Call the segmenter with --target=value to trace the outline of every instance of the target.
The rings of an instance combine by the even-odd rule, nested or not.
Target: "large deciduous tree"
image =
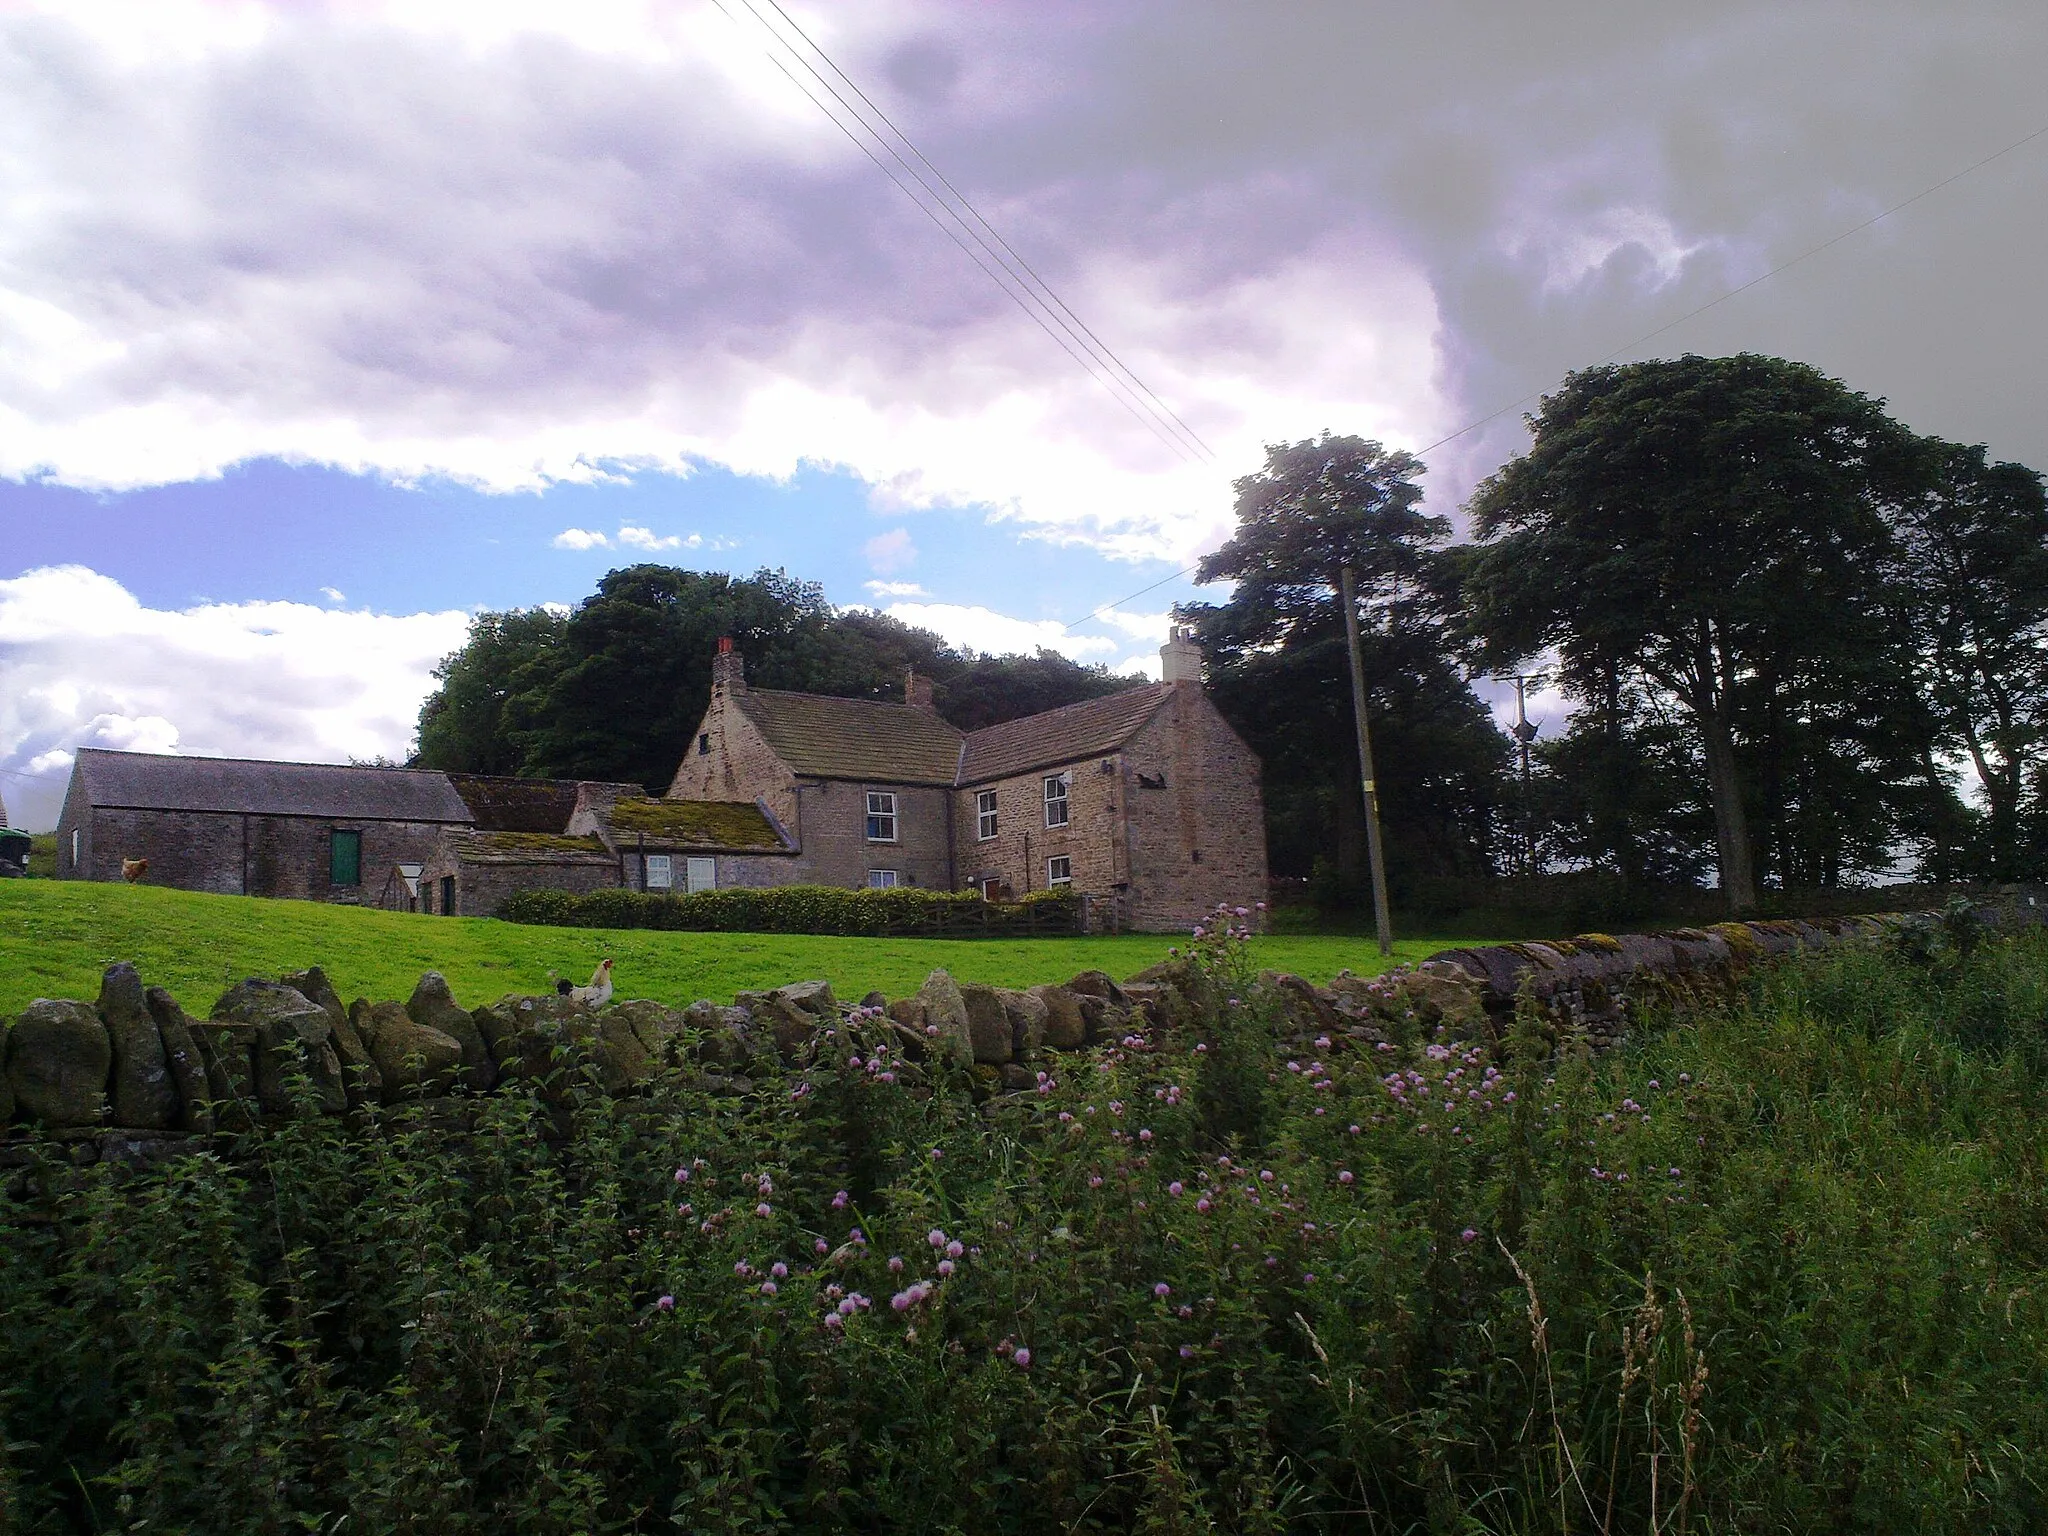
[[[1197,580],[1234,582],[1229,602],[1185,609],[1208,655],[1217,703],[1263,758],[1274,869],[1302,873],[1319,854],[1334,850],[1338,872],[1355,889],[1363,862],[1364,835],[1338,571],[1351,566],[1364,610],[1362,643],[1391,878],[1398,891],[1422,875],[1484,874],[1500,799],[1507,744],[1454,662],[1445,619],[1457,591],[1439,547],[1449,533],[1448,520],[1421,511],[1420,461],[1367,439],[1324,433],[1319,439],[1269,446],[1263,469],[1235,482],[1237,531],[1198,567]]]
[[[1615,684],[1674,703],[1693,733],[1705,771],[1722,887],[1733,911],[1753,908],[1758,894],[1751,811],[1759,775],[1778,774],[1774,816],[1796,800],[1821,842],[1815,867],[1843,858],[1844,822],[1824,814],[1846,794],[1897,778],[1899,762],[1912,756],[1912,722],[1886,703],[1912,694],[1911,639],[1890,616],[1898,578],[1893,527],[1925,486],[1925,446],[1871,399],[1806,365],[1745,354],[1600,367],[1571,375],[1530,420],[1532,446],[1481,485],[1469,504],[1481,543],[1466,560],[1470,621],[1495,661],[1515,661],[1554,649],[1569,692],[1588,702]],[[1745,763],[1744,742],[1778,745],[1804,734],[1811,742],[1788,763]]]
[[[1966,753],[1982,786],[1984,809],[1978,846],[1949,861],[1978,876],[2012,880],[2022,874],[2025,851],[2021,828],[2030,768],[2038,774],[2048,734],[2048,494],[2040,473],[2020,464],[1990,462],[1984,448],[1930,443],[1931,473],[1926,491],[1906,509],[1900,528],[1913,627],[1921,642],[1927,695],[1945,741]]]
[[[865,609],[832,609],[819,586],[764,569],[747,578],[647,564],[612,571],[572,614],[527,610],[479,615],[465,644],[435,670],[441,685],[421,709],[417,764],[470,772],[605,779],[665,788],[708,701],[711,660],[719,637],[732,636],[745,656],[748,678],[756,686],[856,697],[901,698],[907,669],[935,678],[939,713],[966,729],[1127,688],[1133,681],[1053,655],[986,657],[958,652],[937,635]]]

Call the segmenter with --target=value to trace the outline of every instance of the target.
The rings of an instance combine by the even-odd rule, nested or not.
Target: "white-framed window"
[[[880,889],[895,888],[898,884],[898,871],[891,869],[871,869],[867,871],[866,883],[869,888]]]
[[[685,893],[694,893],[716,889],[716,866],[714,857],[688,857],[685,862]]]
[[[977,822],[977,835],[979,840],[987,840],[998,836],[997,792],[992,789],[978,792],[976,798]]]
[[[648,854],[645,859],[645,885],[650,890],[667,890],[672,888],[673,882],[672,856],[664,854]]]
[[[872,842],[895,842],[897,838],[897,796],[892,792],[869,791],[866,795],[866,839]]]
[[[1047,883],[1049,887],[1068,885],[1072,882],[1071,861],[1070,856],[1055,856],[1047,860]]]
[[[1066,826],[1069,820],[1068,781],[1066,774],[1046,776],[1043,782],[1046,828]]]

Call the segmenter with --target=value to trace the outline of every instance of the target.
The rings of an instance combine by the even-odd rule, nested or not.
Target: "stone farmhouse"
[[[1000,901],[1055,888],[1079,894],[1090,930],[1169,931],[1188,927],[1220,902],[1247,905],[1265,895],[1267,872],[1258,761],[1202,690],[1200,651],[1177,631],[1162,650],[1162,681],[980,730],[962,733],[935,713],[931,681],[910,675],[902,703],[749,688],[740,653],[721,641],[709,706],[665,796],[651,798],[638,785],[487,777],[434,771],[80,751],[57,830],[59,878],[121,880],[124,860],[148,859],[148,882],[193,890],[362,904],[442,915],[490,915],[523,889],[694,891],[793,884],[976,890]]]
[[[911,675],[901,704],[749,688],[740,655],[725,641],[714,661],[711,701],[667,794],[669,802],[756,800],[787,830],[797,848],[791,877],[807,884],[974,888],[995,900],[1061,887],[1087,898],[1090,929],[1168,931],[1189,926],[1221,901],[1248,905],[1266,894],[1267,870],[1258,759],[1223,719],[1201,686],[1201,651],[1177,630],[1162,651],[1162,681],[972,732],[961,732],[934,712],[930,681]]]

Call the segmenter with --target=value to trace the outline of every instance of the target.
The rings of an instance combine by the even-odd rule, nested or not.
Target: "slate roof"
[[[469,826],[475,817],[444,773],[437,771],[146,754],[87,748],[79,751],[74,768],[90,804],[97,807],[220,812],[358,820],[422,821]]]
[[[953,786],[959,768],[963,734],[933,713],[905,704],[749,688],[732,696],[781,759],[799,776],[884,782]]]
[[[572,781],[449,773],[447,778],[470,811],[478,828],[526,833],[561,833],[578,803],[579,783]]]
[[[962,785],[983,783],[1032,770],[1107,755],[1120,747],[1138,730],[1168,696],[1168,685],[1152,683],[977,730],[967,735],[957,782]]]
[[[753,802],[723,801],[674,801],[633,794],[593,808],[615,848],[637,848],[643,836],[648,848],[708,852],[756,852],[783,853],[791,851],[761,807]]]

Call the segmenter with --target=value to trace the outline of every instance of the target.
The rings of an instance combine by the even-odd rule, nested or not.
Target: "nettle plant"
[[[1526,1005],[1497,1039],[1483,1020],[1443,1016],[1396,980],[1364,993],[1370,1014],[1304,1032],[1254,968],[1234,909],[1181,945],[1169,988],[1094,1049],[1045,1059],[1028,1089],[988,1099],[939,1039],[854,1008],[784,1059],[766,1040],[713,1075],[671,1070],[633,1099],[605,1094],[566,1044],[552,1073],[467,1100],[298,1117],[157,1168],[31,1166],[0,1207],[0,1526],[27,1531],[762,1531],[2040,1529],[2048,1506],[2039,1169],[2048,1165],[2048,941],[1991,942],[1933,973],[1877,947],[1760,972],[1750,993],[1708,1013],[1645,1019],[1626,1047],[1593,1057]]]

